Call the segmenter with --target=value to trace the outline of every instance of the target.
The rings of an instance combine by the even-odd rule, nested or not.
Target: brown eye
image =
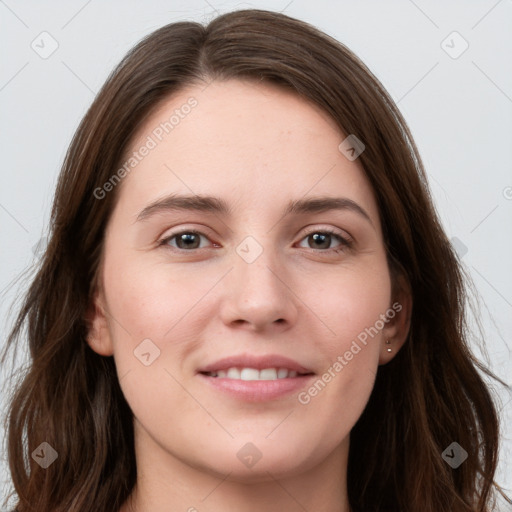
[[[201,235],[206,238],[206,236],[196,231],[187,230],[177,233],[171,235],[167,237],[160,242],[160,245],[166,246],[170,246],[177,249],[184,250],[199,249],[200,239]],[[176,246],[169,243],[169,241],[176,239]]]
[[[345,238],[338,233],[330,230],[318,230],[308,233],[303,239],[308,239],[308,248],[322,250],[322,252],[327,252],[331,251],[340,252],[352,246],[351,241]],[[331,243],[336,240],[340,243],[335,247],[331,247]]]
[[[308,238],[314,243],[312,248],[317,249],[329,249],[333,236],[329,234],[325,233],[315,233],[308,236]]]

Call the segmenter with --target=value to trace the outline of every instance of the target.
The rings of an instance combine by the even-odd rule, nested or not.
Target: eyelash
[[[341,245],[335,248],[323,250],[319,249],[317,250],[323,253],[340,253],[352,248],[353,246],[353,241],[340,235],[338,232],[328,228],[319,229],[313,230],[305,234],[301,239],[302,240],[314,234],[327,234],[335,237],[340,241]],[[158,246],[172,251],[187,252],[193,252],[201,249],[190,249],[190,250],[169,246],[168,242],[180,235],[187,234],[192,234],[208,238],[204,233],[191,229],[189,230],[184,230],[171,234],[158,242]]]

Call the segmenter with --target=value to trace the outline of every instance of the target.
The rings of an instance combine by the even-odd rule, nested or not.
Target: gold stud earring
[[[386,342],[387,345],[390,345],[390,343],[391,343],[389,339],[387,339]],[[387,351],[388,352],[392,352],[392,349],[388,346]]]

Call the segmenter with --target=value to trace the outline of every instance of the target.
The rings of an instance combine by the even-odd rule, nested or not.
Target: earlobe
[[[104,356],[109,356],[113,355],[113,346],[110,333],[108,326],[108,320],[100,295],[96,294],[86,314],[86,324],[88,329],[86,341],[93,351]]]

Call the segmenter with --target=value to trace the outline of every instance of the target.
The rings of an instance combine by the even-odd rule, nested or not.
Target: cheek
[[[112,250],[110,261],[105,261],[104,280],[110,312],[113,319],[111,323],[111,335],[113,342],[116,365],[120,379],[130,372],[130,380],[136,379],[147,389],[158,387],[161,379],[170,380],[168,372],[180,374],[191,371],[187,366],[189,354],[195,351],[204,335],[207,325],[218,311],[218,303],[208,302],[208,294],[219,280],[218,271],[203,271],[191,264],[186,270],[159,262],[146,262],[144,256],[120,259]],[[122,384],[127,385],[127,378]]]
[[[342,350],[348,350],[353,340],[358,340],[364,343],[366,332],[367,341],[380,338],[383,325],[381,318],[389,308],[391,299],[391,284],[387,265],[383,262],[373,260],[373,264],[350,269],[342,269],[322,281],[323,285],[312,290],[309,283],[309,293],[304,295],[304,302],[312,304],[311,309],[317,313],[324,325],[323,329],[326,334],[324,338],[328,352],[337,354]]]
[[[193,313],[192,308],[214,283],[209,282],[201,272],[183,272],[172,266],[167,266],[160,263],[145,262],[143,256],[122,260],[113,254],[109,262],[105,262],[105,287],[108,292],[107,299],[115,319],[126,328],[133,340],[148,338],[154,338],[159,343],[170,337],[184,325],[190,325],[188,312]]]
[[[390,305],[391,285],[387,265],[376,263],[358,272],[341,272],[339,278],[333,277],[318,290],[304,297],[304,303],[312,302],[311,310],[322,312],[319,316],[322,321],[316,323],[325,335],[313,337],[316,341],[318,349],[324,356],[324,367],[319,376],[319,380],[303,395],[301,403],[308,404],[315,413],[328,417],[328,422],[342,429],[355,423],[362,412],[372,391],[377,370],[382,340],[382,329],[385,324],[383,320]]]
[[[108,292],[107,299],[111,312],[111,335],[113,340],[115,361],[120,385],[135,415],[143,418],[154,417],[155,424],[159,421],[155,412],[163,403],[172,404],[184,412],[193,405],[178,383],[182,381],[180,368],[203,326],[197,317],[201,304],[197,305],[198,300],[211,288],[218,277],[213,275],[211,279],[194,279],[192,275],[178,274],[169,267],[142,264],[140,260],[121,261],[112,254],[110,261],[105,261],[105,287]]]

